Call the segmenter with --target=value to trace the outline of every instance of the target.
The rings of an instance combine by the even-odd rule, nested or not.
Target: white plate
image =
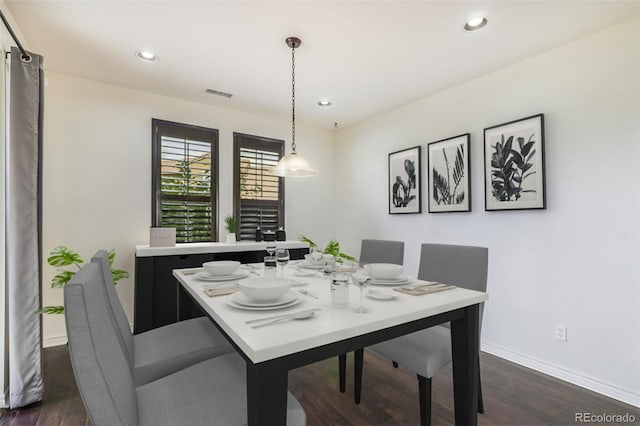
[[[274,301],[265,302],[257,301],[248,297],[240,292],[234,294],[231,298],[235,303],[245,306],[252,307],[273,307],[289,303],[300,297],[296,292],[288,291],[285,295]]]
[[[402,275],[396,278],[384,280],[382,279],[377,279],[371,278],[370,283],[372,285],[383,285],[390,286],[405,285],[413,282],[413,279],[405,275]]]
[[[281,309],[288,308],[296,305],[302,302],[305,298],[300,297],[294,300],[289,303],[284,304],[275,306],[248,306],[242,305],[236,302],[231,297],[226,299],[226,303],[231,306],[238,309],[258,311],[276,310]]]
[[[299,277],[313,277],[317,275],[317,273],[313,271],[312,271],[299,270],[294,273],[294,276]]]
[[[379,300],[393,300],[397,298],[397,296],[389,293],[377,291],[375,290],[369,290],[366,294],[367,297],[372,299]]]
[[[299,267],[297,268],[310,269],[320,269],[324,266],[319,264],[317,266],[313,264],[306,261],[302,261],[302,262],[295,266]]]
[[[217,282],[238,280],[249,276],[249,273],[245,271],[238,271],[233,274],[224,276],[213,276],[209,274],[205,271],[200,271],[194,277],[200,280]]]

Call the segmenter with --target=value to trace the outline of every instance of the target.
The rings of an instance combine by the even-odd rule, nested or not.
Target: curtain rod
[[[28,62],[31,60],[31,57],[26,51],[23,47],[13,30],[1,9],[0,11],[0,16],[6,28],[17,45],[18,48],[21,52],[21,60]]]

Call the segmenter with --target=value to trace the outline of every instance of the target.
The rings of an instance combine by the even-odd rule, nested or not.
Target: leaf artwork
[[[524,189],[523,184],[525,180],[537,172],[529,170],[533,167],[532,159],[537,151],[533,147],[535,142],[533,133],[525,143],[525,138],[519,136],[517,139],[518,146],[514,148],[513,143],[514,136],[509,136],[505,141],[505,135],[501,134],[501,141],[491,146],[494,149],[491,157],[491,175],[492,195],[498,201],[516,201],[520,199],[524,193],[535,193],[536,191],[532,189]]]
[[[458,145],[456,151],[453,166],[449,162],[446,149],[442,148],[442,153],[446,169],[446,177],[442,174],[434,167],[432,171],[432,191],[434,201],[439,205],[458,205],[463,203],[465,199],[465,194],[464,189],[459,191],[459,187],[464,177],[464,145]]]
[[[411,190],[416,188],[415,162],[406,158],[404,161],[404,170],[407,175],[407,181],[405,182],[402,177],[397,175],[394,183],[392,187],[392,202],[395,207],[406,207],[411,201],[416,199],[416,195],[411,195]]]

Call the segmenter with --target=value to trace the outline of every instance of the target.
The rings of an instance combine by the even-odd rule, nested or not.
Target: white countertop
[[[316,295],[318,299],[302,295],[303,302],[287,309],[267,311],[254,311],[238,309],[227,304],[226,300],[233,295],[213,297],[205,296],[203,287],[213,283],[197,279],[194,273],[200,269],[190,269],[174,270],[174,275],[194,298],[244,352],[255,363],[265,361],[349,338],[482,302],[488,299],[488,294],[460,288],[419,296],[414,296],[396,292],[390,287],[375,286],[375,290],[381,290],[398,296],[395,300],[385,301],[366,299],[365,305],[371,309],[370,313],[362,314],[356,313],[352,310],[359,302],[359,288],[349,285],[349,308],[339,308],[331,305],[330,284],[327,278],[309,278],[295,277],[296,280],[306,280],[309,284],[299,287],[292,287],[293,292],[303,289]],[[322,308],[310,320],[292,321],[256,329],[244,322],[248,320],[299,311],[311,308]],[[292,275],[295,271],[292,267],[287,267],[287,274]]]
[[[244,241],[240,241],[235,243],[213,242],[189,243],[179,243],[174,246],[168,247],[151,247],[148,245],[136,245],[136,256],[141,257],[196,254],[211,253],[234,252],[257,251],[266,250],[266,242]],[[277,241],[277,247],[289,249],[302,248],[309,248],[308,243],[297,241]]]

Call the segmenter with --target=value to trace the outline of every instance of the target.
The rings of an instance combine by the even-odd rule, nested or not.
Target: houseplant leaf
[[[64,313],[64,306],[48,306],[44,307],[36,313],[49,314],[60,314]]]
[[[128,272],[124,270],[112,268],[111,270],[112,278],[115,285],[119,280],[120,280],[124,278],[128,278],[129,276]]]
[[[76,273],[73,271],[68,271],[64,270],[66,271],[61,271],[56,275],[52,278],[51,285],[52,288],[61,288],[65,286],[69,281]]]
[[[75,264],[80,269],[80,265],[84,263],[84,261],[80,255],[64,246],[57,246],[51,251],[50,255],[47,259],[48,264],[55,267],[67,266]]]

